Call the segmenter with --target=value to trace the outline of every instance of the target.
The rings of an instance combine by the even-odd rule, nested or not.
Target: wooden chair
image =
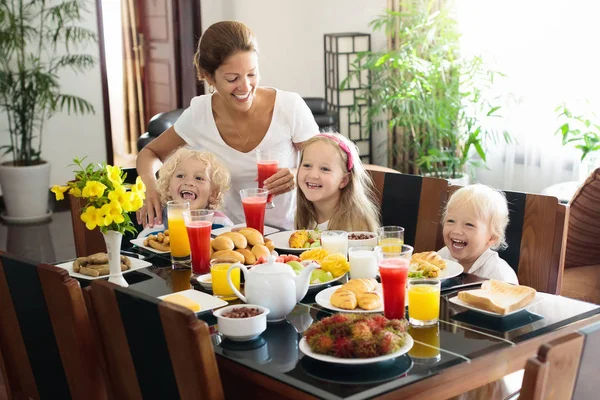
[[[106,382],[99,366],[98,354],[84,301],[78,282],[70,277],[66,270],[48,265],[39,265],[5,253],[0,253],[0,348],[2,354],[3,370],[9,394],[13,398],[54,399],[107,399]]]
[[[105,281],[92,281],[91,289],[94,311],[105,351],[111,385],[115,398],[132,399],[220,399],[224,398],[220,377],[207,325],[186,308],[153,298],[126,288],[122,288]]]
[[[69,195],[70,209],[73,229],[75,248],[77,257],[84,257],[96,253],[106,251],[106,246],[101,233],[97,228],[91,231],[86,228],[84,223],[80,220],[81,211],[85,206],[86,203],[84,199]],[[134,184],[138,175],[136,168],[122,168],[123,171],[127,172],[126,183]],[[135,238],[130,234],[124,234],[122,243],[126,246],[130,244],[129,240]],[[134,213],[130,213],[138,231],[142,229],[137,225]]]
[[[405,228],[405,243],[413,245],[415,252],[438,250],[443,246],[443,239],[441,235],[441,218],[442,206],[447,201],[449,182],[444,179],[403,174],[393,170],[369,170],[379,192],[380,198],[382,225],[397,225]]]
[[[508,202],[509,214],[509,223],[506,231],[507,249],[497,252],[516,272],[520,283],[534,288],[538,291],[555,294],[560,293],[564,262],[569,210],[568,206],[561,204],[557,198],[548,196],[518,192],[504,191]],[[462,186],[451,185],[449,189],[450,196]]]
[[[528,400],[566,400],[571,399],[580,400],[597,398],[600,391],[600,382],[597,375],[597,363],[600,356],[600,323],[595,323],[579,331],[552,341],[539,349],[537,357],[529,359],[526,365],[521,392],[519,399]]]

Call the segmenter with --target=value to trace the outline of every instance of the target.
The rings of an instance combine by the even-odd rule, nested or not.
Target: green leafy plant
[[[388,148],[390,156],[389,164],[394,168],[407,173],[423,173],[446,178],[460,177],[468,168],[485,164],[488,142],[497,141],[500,136],[493,130],[486,127],[485,120],[497,116],[500,108],[484,96],[499,73],[487,70],[479,57],[469,58],[461,57],[459,50],[459,33],[448,7],[439,8],[437,1],[417,1],[402,1],[403,12],[387,11],[369,24],[374,31],[382,30],[393,37],[396,44],[392,50],[360,52],[352,64],[349,76],[342,84],[342,89],[356,87],[359,75],[367,70],[371,75],[371,83],[361,86],[363,96],[357,96],[356,112],[366,104],[366,122],[372,128],[378,128],[386,122],[389,129]],[[510,135],[504,132],[504,139],[510,142]],[[473,152],[478,153],[479,159],[472,157]]]
[[[92,55],[77,52],[85,45],[96,42],[96,33],[78,25],[87,9],[85,8],[86,2],[81,0],[68,0],[60,2],[43,0],[0,0],[0,107],[5,110],[8,117],[8,128],[10,136],[10,145],[1,146],[5,154],[12,153],[13,164],[17,166],[35,165],[41,162],[42,138],[45,122],[58,112],[65,110],[69,113],[81,114],[94,113],[94,108],[92,104],[80,97],[61,92],[59,73],[66,68],[77,72],[83,72],[93,67],[96,61]]]
[[[567,108],[567,104],[563,104],[554,109],[558,116],[559,120],[564,121],[554,134],[561,134],[562,138],[562,145],[572,144],[577,149],[581,151],[581,161],[590,156],[600,149],[600,123],[594,120],[597,117],[595,113],[590,113],[590,115],[577,115]]]

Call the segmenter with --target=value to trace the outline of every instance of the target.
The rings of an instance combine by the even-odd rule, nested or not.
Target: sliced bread
[[[500,281],[494,280],[490,280],[483,283],[481,289],[465,291],[459,292],[458,297],[461,300],[477,308],[503,315],[523,307],[530,303],[535,297],[536,290],[527,286],[515,285]]]

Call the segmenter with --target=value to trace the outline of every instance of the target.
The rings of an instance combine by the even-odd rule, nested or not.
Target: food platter
[[[292,254],[298,254],[310,249],[308,248],[293,248],[289,247],[289,239],[292,234],[297,231],[283,231],[272,234],[264,236],[270,239],[273,241],[275,248]],[[312,248],[318,248],[317,246]]]
[[[342,279],[347,275],[345,274],[344,274],[340,276],[332,279],[332,280],[325,282],[318,283],[314,284],[309,284],[309,290],[312,290],[326,287],[327,286],[334,282],[338,281]]]
[[[243,223],[242,223],[231,226],[224,227],[211,230],[211,235],[214,237],[218,236],[223,233],[232,231],[232,229],[239,228],[245,228],[247,224]],[[271,234],[278,232],[279,232],[279,229],[265,225],[264,228],[264,234],[265,236]]]
[[[105,278],[109,278],[109,275],[102,275],[95,277],[74,272],[73,267],[73,260],[72,261],[62,263],[54,265],[58,267],[62,268],[68,271],[69,275],[75,278],[89,280],[93,280]],[[131,264],[129,269],[121,273],[126,274],[135,270],[148,267],[152,265],[152,264],[146,261],[137,258],[131,257],[126,257],[130,260]]]
[[[357,307],[356,309],[350,310],[339,308],[332,305],[330,301],[331,295],[337,290],[342,286],[336,286],[325,289],[318,293],[315,298],[316,303],[325,308],[333,311],[351,313],[381,313],[384,311],[383,302],[383,296],[381,286],[379,283],[375,291],[379,294],[382,304],[380,307],[370,310],[365,310]]]
[[[501,314],[486,310],[481,309],[467,303],[460,299],[456,296],[448,299],[450,302],[456,305],[466,308],[475,312],[485,314],[491,316],[503,318],[521,311],[538,304],[543,301],[544,298],[542,293],[536,292],[535,296],[532,301],[528,304],[518,309],[512,311],[506,314]]]
[[[412,348],[414,343],[412,338],[409,334],[405,334],[405,344],[396,351],[392,353],[377,357],[369,358],[340,358],[313,352],[307,342],[306,338],[303,337],[299,344],[299,349],[307,356],[320,361],[339,364],[354,365],[371,364],[393,359],[407,353]]]
[[[187,290],[178,292],[158,297],[161,300],[166,297],[170,296],[174,294],[178,294],[183,296],[199,304],[201,308],[201,310],[194,313],[197,315],[207,312],[220,307],[226,306],[228,302],[211,295],[192,289]]]

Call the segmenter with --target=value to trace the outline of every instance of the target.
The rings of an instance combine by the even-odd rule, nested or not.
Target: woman
[[[275,208],[266,210],[265,224],[292,229],[295,211],[294,174],[291,169],[297,167],[298,152],[304,141],[318,133],[318,127],[309,109],[298,94],[259,86],[258,48],[255,36],[244,24],[234,21],[223,21],[214,24],[207,29],[200,40],[194,61],[199,79],[208,81],[211,94],[195,97],[176,123],[145,147],[139,154],[137,160],[137,172],[147,186],[145,206],[138,215],[138,222],[149,225],[162,223],[160,196],[157,189],[155,174],[163,160],[178,147],[188,145],[217,154],[229,168],[231,175],[231,190],[225,197],[224,213],[236,223],[245,221],[239,191],[244,188],[256,187],[256,149],[268,149],[282,152],[278,171],[264,183],[264,187],[274,194]]]

